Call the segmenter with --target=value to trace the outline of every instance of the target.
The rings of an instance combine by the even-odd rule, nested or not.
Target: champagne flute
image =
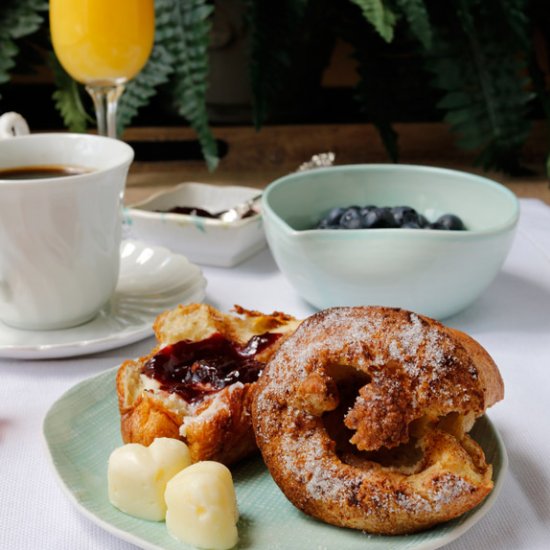
[[[94,103],[99,134],[116,138],[116,114],[118,102],[126,82],[136,76],[146,63],[154,43],[154,0],[50,0],[50,25],[52,41],[55,53],[62,66],[77,81],[84,84]]]

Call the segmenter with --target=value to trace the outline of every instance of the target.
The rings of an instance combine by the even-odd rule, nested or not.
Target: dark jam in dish
[[[157,212],[164,213],[171,213],[189,215],[202,217],[209,218],[217,218],[218,216],[204,209],[196,207],[180,206],[176,206],[166,210],[157,210]]]
[[[235,382],[249,383],[257,380],[264,366],[262,362],[256,360],[256,356],[280,337],[278,333],[267,333],[254,336],[244,345],[236,344],[217,332],[206,339],[196,342],[184,340],[165,347],[145,363],[142,373],[158,381],[162,390],[177,394],[188,402],[198,401],[206,395],[214,393]]]
[[[156,210],[156,212],[161,213],[170,213],[188,215],[201,217],[213,219],[220,219],[222,215],[226,212],[225,210],[220,212],[214,213],[201,208],[188,206],[175,206],[171,208],[163,210]],[[257,214],[257,211],[251,208],[241,215],[240,218],[247,218]]]

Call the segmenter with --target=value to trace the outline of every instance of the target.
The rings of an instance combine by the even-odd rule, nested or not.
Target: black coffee
[[[35,179],[53,178],[83,174],[91,171],[89,169],[77,166],[65,165],[44,165],[40,166],[31,166],[17,167],[5,169],[0,169],[0,180],[12,180]]]

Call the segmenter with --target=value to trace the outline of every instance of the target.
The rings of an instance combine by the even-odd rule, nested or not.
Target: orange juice
[[[68,73],[78,81],[86,84],[99,83],[122,83],[134,77],[146,63],[154,41],[154,0],[50,0],[50,26],[53,45],[57,58]]]

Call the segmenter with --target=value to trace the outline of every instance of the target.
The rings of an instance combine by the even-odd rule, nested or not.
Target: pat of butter
[[[234,487],[231,474],[228,468],[220,463],[209,461],[204,461],[191,465],[171,479],[167,484],[165,498],[167,506],[166,523],[169,533],[179,540],[190,545],[211,550],[226,550],[235,546],[238,540],[237,523],[239,517]]]
[[[164,497],[167,482],[176,474],[191,464],[190,454],[187,445],[179,440],[167,438],[156,438],[149,447],[134,443],[125,445],[114,450],[109,458],[108,469],[108,489],[110,502],[116,507],[122,511],[133,516],[154,521],[161,521],[165,518],[166,508]]]

